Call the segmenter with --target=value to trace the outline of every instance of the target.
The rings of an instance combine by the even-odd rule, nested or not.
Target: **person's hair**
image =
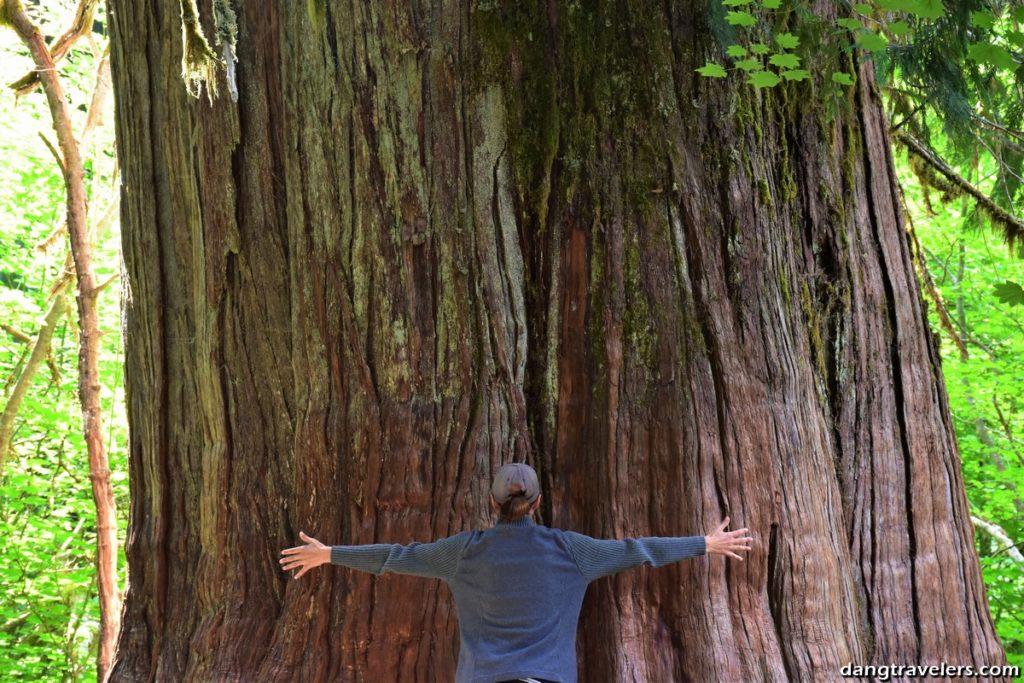
[[[532,503],[526,496],[526,492],[517,484],[510,485],[510,495],[506,501],[500,505],[500,515],[502,520],[508,522],[514,522],[524,517],[529,514]]]

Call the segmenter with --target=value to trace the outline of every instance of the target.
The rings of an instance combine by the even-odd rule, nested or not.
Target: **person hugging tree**
[[[461,642],[455,683],[576,683],[576,631],[584,594],[590,581],[645,564],[657,567],[696,556],[718,554],[742,560],[738,553],[749,550],[753,539],[745,528],[727,532],[728,516],[708,536],[648,537],[619,540],[596,539],[579,533],[537,525],[531,518],[542,500],[536,471],[524,463],[510,463],[498,470],[491,487],[490,504],[499,519],[490,529],[463,532],[429,543],[348,545],[328,546],[300,531],[304,545],[282,550],[281,568],[296,571],[295,580],[317,566],[330,563],[377,574],[388,572],[443,579],[450,588],[457,608]]]

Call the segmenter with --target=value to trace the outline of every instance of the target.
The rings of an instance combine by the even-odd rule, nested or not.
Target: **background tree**
[[[887,129],[870,67],[849,56],[856,85],[835,117],[813,108],[819,77],[756,95],[731,83],[707,83],[693,73],[714,46],[704,5],[619,3],[475,4],[459,7],[250,3],[199,5],[196,16],[237,44],[237,100],[191,101],[181,84],[176,7],[111,1],[113,50],[124,193],[125,258],[132,298],[127,320],[127,372],[133,485],[130,589],[115,679],[324,677],[360,680],[442,679],[453,667],[454,625],[447,600],[431,590],[415,612],[394,598],[417,581],[323,572],[300,586],[278,574],[273,557],[302,527],[338,542],[409,541],[484,523],[487,479],[494,466],[511,457],[531,459],[544,474],[547,521],[597,535],[694,534],[723,512],[759,533],[761,545],[741,568],[695,563],[612,578],[596,585],[583,617],[581,677],[598,680],[817,680],[847,661],[999,663],[1003,659],[984,597],[942,379],[903,232]],[[194,23],[186,23],[186,55],[209,54]]]

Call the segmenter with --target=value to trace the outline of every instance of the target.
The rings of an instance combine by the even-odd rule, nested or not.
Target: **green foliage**
[[[58,323],[51,346],[52,367],[43,366],[36,374],[16,421],[12,452],[0,478],[0,606],[0,672],[2,681],[95,681],[96,636],[99,616],[95,582],[95,516],[77,392],[77,316],[73,313]],[[6,88],[0,94],[0,106],[6,133],[0,140],[0,224],[0,322],[33,338],[49,306],[48,293],[63,267],[68,238],[60,236],[42,250],[37,248],[61,225],[64,215],[64,188],[59,168],[39,135],[54,136],[43,92],[38,90],[17,100]],[[126,442],[118,296],[116,281],[99,296],[103,342],[99,361],[107,442],[122,529],[127,509]],[[115,197],[112,115],[108,109],[106,126],[99,128],[83,153],[88,160],[87,182],[93,223]],[[78,132],[82,129],[95,77],[96,57],[85,41],[80,41],[59,68]],[[28,345],[5,330],[0,330],[0,379],[4,404],[28,357]],[[100,282],[119,272],[119,236],[116,228],[98,226],[95,264]],[[33,65],[13,32],[0,33],[0,60],[7,81],[23,75]],[[32,14],[47,35],[59,35],[74,9],[73,1],[47,2],[45,14]],[[101,8],[96,20],[105,21]]]
[[[1024,302],[1024,262],[1010,260],[988,232],[962,229],[972,212],[970,203],[960,198],[948,202],[937,212],[904,155],[897,155],[897,167],[927,269],[931,273],[956,332],[966,345],[969,356],[963,357],[943,327],[934,300],[929,306],[930,323],[941,344],[942,368],[961,459],[970,513],[999,526],[1019,545],[1024,537],[1024,490],[1024,324],[1021,313]],[[1006,544],[976,526],[975,535],[989,601],[998,631],[1012,664],[1024,665],[1024,568],[1008,554]],[[982,175],[995,171],[991,159],[976,171]]]

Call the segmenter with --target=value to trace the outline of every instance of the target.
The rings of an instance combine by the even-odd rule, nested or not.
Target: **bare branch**
[[[67,302],[65,296],[59,295],[54,300],[34,343],[30,356],[20,375],[0,417],[0,472],[1,474],[9,452],[16,418],[21,404],[30,386],[35,373],[48,354],[53,332],[57,324],[67,307]]]
[[[18,341],[27,344],[33,343],[33,338],[29,335],[7,324],[0,324],[0,328],[7,332]],[[51,372],[53,382],[59,384],[61,380],[61,375],[59,370],[53,357],[52,352],[48,350],[46,362]]]
[[[50,61],[55,64],[64,58],[78,39],[92,31],[93,19],[99,0],[80,0],[70,27],[54,42],[50,51]],[[33,91],[40,81],[38,69],[36,69],[9,85],[19,97]]]
[[[23,343],[32,343],[33,340],[31,336],[18,330],[9,324],[4,323],[0,324],[0,328],[7,332],[17,340]]]
[[[1000,553],[1004,552],[1017,563],[1024,564],[1024,555],[1017,547],[1017,545],[1003,528],[997,524],[972,514],[971,519],[974,525],[982,529],[990,535],[1005,545],[1005,547],[997,552]]]
[[[52,154],[59,168],[61,169],[62,175],[66,174],[65,164],[59,152],[45,134],[39,130],[38,135]]]

